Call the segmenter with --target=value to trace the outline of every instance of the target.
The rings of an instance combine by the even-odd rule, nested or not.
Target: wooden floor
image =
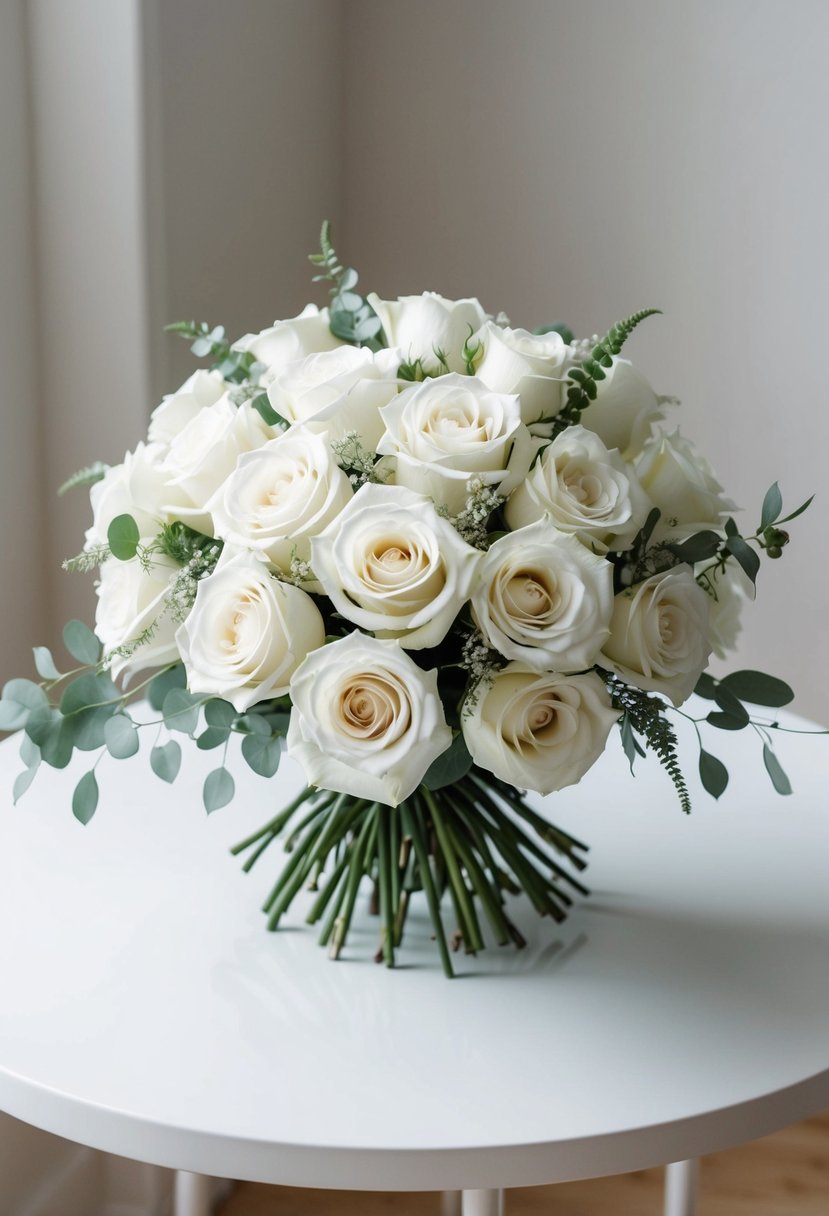
[[[703,1160],[698,1216],[829,1216],[829,1113],[753,1143],[708,1157]],[[506,1192],[506,1216],[662,1216],[662,1170],[650,1170],[613,1178]],[[272,1187],[242,1183],[220,1209],[222,1216],[439,1216],[441,1202],[436,1194],[354,1193]]]

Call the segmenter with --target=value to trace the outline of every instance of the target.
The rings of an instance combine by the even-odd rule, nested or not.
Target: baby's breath
[[[197,550],[175,575],[172,579],[164,599],[165,607],[164,611],[170,613],[176,622],[181,622],[186,618],[194,604],[199,582],[213,572],[221,550],[216,544],[201,550]]]
[[[382,482],[386,479],[378,467],[379,459],[377,453],[368,450],[364,447],[359,433],[354,429],[345,433],[342,439],[331,442],[331,447],[340,466],[346,473],[352,486],[356,489],[369,482]]]
[[[467,483],[468,495],[464,509],[455,517],[447,516],[462,538],[469,544],[485,551],[489,546],[487,531],[490,516],[504,502],[503,498],[477,478],[472,478]]]
[[[480,631],[472,630],[467,637],[462,648],[460,660],[460,667],[468,672],[470,679],[469,686],[463,701],[462,715],[466,716],[474,709],[482,691],[492,684],[496,672],[504,661],[498,652],[489,647]]]

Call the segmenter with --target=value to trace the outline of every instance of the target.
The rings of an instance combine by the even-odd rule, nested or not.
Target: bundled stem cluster
[[[397,808],[309,787],[268,823],[233,848],[233,854],[248,854],[243,868],[248,872],[273,841],[287,831],[284,845],[288,858],[262,907],[274,931],[302,888],[316,893],[305,921],[320,925],[320,942],[335,960],[344,948],[362,882],[368,878],[374,885],[374,906],[381,921],[380,944],[375,960],[394,967],[396,949],[401,945],[412,893],[424,892],[445,975],[453,976],[451,952],[460,948],[473,955],[484,948],[482,923],[485,919],[497,944],[525,946],[525,940],[508,915],[506,895],[524,891],[539,914],[562,922],[574,900],[570,892],[589,893],[570,870],[583,871],[586,846],[536,814],[519,791],[476,768],[454,784],[432,792],[423,785]],[[456,929],[448,935],[439,910],[444,893],[448,892]]]

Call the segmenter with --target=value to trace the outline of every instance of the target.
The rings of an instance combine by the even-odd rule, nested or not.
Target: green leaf
[[[72,808],[74,816],[81,824],[85,825],[91,820],[97,808],[99,792],[98,785],[94,772],[90,771],[81,778],[75,789],[72,800]]]
[[[153,748],[150,755],[150,762],[153,772],[161,779],[170,784],[174,782],[180,770],[182,754],[180,745],[176,741],[172,740],[164,745],[158,745]]]
[[[760,567],[760,559],[756,551],[750,547],[742,537],[732,535],[727,538],[725,545],[728,552],[733,555],[749,579],[754,583]]]
[[[35,666],[38,673],[44,679],[48,680],[59,679],[61,674],[57,669],[50,651],[47,647],[43,646],[33,648]]]
[[[750,719],[748,712],[733,691],[728,688],[724,682],[719,682],[714,691],[714,699],[721,710],[732,717],[743,725],[747,725]]]
[[[747,722],[738,719],[728,713],[713,711],[707,715],[706,720],[713,726],[719,729],[728,730],[740,730],[745,728]]]
[[[282,424],[286,424],[286,420],[272,407],[267,393],[263,392],[252,399],[250,403],[252,408],[257,411],[268,426],[276,426]]]
[[[65,647],[71,656],[81,663],[88,665],[94,665],[99,662],[101,651],[101,645],[95,634],[86,624],[79,620],[70,620],[63,629],[63,639]]]
[[[204,708],[206,721],[209,726],[229,729],[235,722],[237,715],[235,708],[228,702],[222,699],[214,699],[206,702]]]
[[[722,679],[721,684],[742,701],[747,701],[753,704],[771,707],[781,707],[790,703],[794,697],[794,691],[782,680],[759,671],[751,670],[744,670],[731,673]]]
[[[254,713],[250,713],[243,716],[237,724],[239,728],[252,734],[270,737],[272,733],[271,726],[262,715]]]
[[[628,714],[623,714],[619,721],[621,739],[625,755],[628,761],[631,774],[634,775],[634,764],[636,756],[636,745],[631,722]]]
[[[199,750],[211,750],[226,743],[229,736],[229,732],[226,728],[216,727],[209,727],[199,735],[196,740],[196,745]]]
[[[203,789],[203,800],[205,808],[208,814],[225,806],[233,799],[235,791],[235,784],[233,778],[226,768],[220,767],[209,774],[205,781]]]
[[[700,676],[698,681],[694,689],[695,694],[707,700],[713,700],[716,687],[716,682],[712,676],[704,671]]]
[[[90,486],[103,479],[109,468],[105,463],[98,461],[79,470],[70,476],[59,488],[57,492],[60,497],[70,489],[80,486]]]
[[[37,772],[37,768],[28,768],[16,777],[13,787],[13,801],[15,805],[30,786]]]
[[[72,756],[73,746],[73,736],[71,724],[65,720],[57,709],[46,707],[32,712],[26,725],[26,731],[29,737],[38,748],[43,761],[52,767],[59,769],[66,768]]]
[[[454,783],[464,776],[472,766],[472,758],[462,733],[458,733],[449,747],[434,760],[422,779],[422,784],[432,792]]]
[[[252,771],[263,777],[268,778],[274,776],[278,769],[282,751],[280,739],[260,734],[251,734],[243,737],[241,749],[243,757]]]
[[[808,509],[814,499],[815,495],[812,495],[794,511],[782,519],[777,520],[778,526],[789,522],[798,517]]]
[[[118,706],[115,704],[82,710],[65,719],[66,728],[71,732],[71,739],[74,747],[82,751],[94,751],[106,745],[105,731],[106,723],[118,710]]]
[[[107,538],[112,556],[121,561],[128,561],[135,557],[139,545],[140,535],[138,526],[134,518],[128,514],[122,514],[114,518],[108,527]]]
[[[759,531],[763,531],[767,527],[774,523],[778,518],[782,510],[782,496],[777,482],[775,482],[766,493],[762,506],[761,513],[761,519]]]
[[[48,707],[48,698],[42,688],[32,681],[18,678],[8,681],[4,686],[0,703],[0,730],[15,730],[25,725],[31,713],[35,710]]]
[[[792,788],[788,777],[775,754],[768,744],[764,742],[763,751],[763,757],[765,766],[776,792],[781,795],[788,795],[792,794]]]
[[[571,328],[566,324],[562,322],[556,322],[551,324],[538,326],[533,331],[534,334],[540,336],[553,332],[558,333],[566,344],[571,344],[575,336]]]
[[[165,725],[170,730],[176,730],[186,734],[192,734],[198,723],[200,700],[182,688],[173,688],[165,696],[161,710]]]
[[[107,720],[104,729],[104,735],[106,746],[110,755],[115,759],[128,759],[139,751],[139,734],[132,720],[125,714],[119,713]]]
[[[36,769],[39,767],[41,760],[40,750],[27,734],[21,735],[21,743],[19,753],[21,759],[26,767]]]
[[[86,709],[104,707],[104,703],[117,701],[121,696],[107,673],[86,672],[67,685],[61,698],[60,711],[65,717]]]
[[[183,664],[177,664],[171,668],[161,671],[151,682],[148,687],[148,699],[152,708],[158,712],[161,712],[165,697],[170,690],[176,688],[182,689],[186,687],[186,672]]]
[[[699,760],[699,771],[702,784],[706,791],[716,799],[720,797],[727,787],[729,776],[727,768],[720,760],[705,750],[701,748]]]
[[[671,551],[682,561],[692,565],[698,562],[710,559],[716,555],[722,543],[722,539],[716,532],[705,530],[691,536],[684,541],[665,546]]]

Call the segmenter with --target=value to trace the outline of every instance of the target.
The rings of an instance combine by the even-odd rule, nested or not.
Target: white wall
[[[792,528],[794,542],[782,561],[761,571],[759,600],[748,618],[738,661],[792,678],[802,711],[828,722],[829,568],[821,548],[829,502],[825,469],[829,424],[822,359],[829,315],[829,171],[825,127],[829,104],[829,7],[824,0],[701,0],[683,5],[652,0],[524,0],[511,5],[474,0],[355,0],[349,5],[346,202],[348,258],[385,295],[436,288],[448,295],[477,293],[492,312],[502,308],[520,325],[565,318],[583,334],[601,330],[641,306],[660,305],[666,316],[647,322],[629,348],[659,390],[683,398],[682,429],[700,441],[751,523],[767,486],[777,477],[792,508],[813,491],[823,491],[812,512]]]

